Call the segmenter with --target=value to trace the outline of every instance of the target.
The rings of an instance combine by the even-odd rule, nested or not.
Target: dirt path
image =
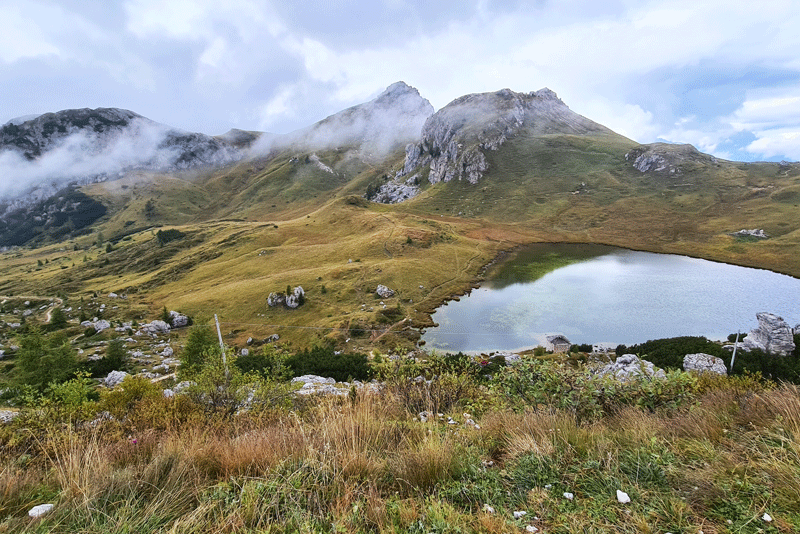
[[[52,312],[57,306],[63,306],[63,299],[56,297],[49,297],[30,295],[25,295],[3,296],[0,295],[0,299],[2,299],[2,303],[4,303],[8,300],[13,299],[36,300],[51,300],[53,302],[45,313],[45,323],[50,323]]]

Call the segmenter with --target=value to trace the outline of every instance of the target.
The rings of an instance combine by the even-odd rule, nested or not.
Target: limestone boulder
[[[121,371],[111,371],[103,381],[104,385],[109,388],[113,388],[120,384],[128,375],[128,373]]]
[[[150,323],[144,324],[140,326],[140,331],[149,334],[168,334],[171,328],[169,324],[163,321],[159,320],[155,320]]]
[[[754,329],[744,338],[742,348],[745,350],[751,350],[758,349],[770,354],[781,356],[786,356],[792,353],[795,349],[792,329],[781,317],[771,313],[763,312],[756,314],[759,325]]]
[[[173,328],[179,328],[184,327],[189,325],[189,317],[174,310],[169,312],[170,317],[170,321]]]
[[[703,372],[711,372],[722,375],[727,375],[727,370],[723,360],[720,358],[710,355],[702,353],[698,353],[694,354],[688,354],[684,357],[683,364],[684,371]]]
[[[376,289],[376,294],[383,298],[389,298],[395,295],[395,291],[382,284],[379,284]]]
[[[665,378],[666,374],[663,370],[656,367],[650,362],[643,360],[632,354],[626,354],[617,358],[615,362],[612,362],[602,367],[598,370],[598,374],[602,376],[611,376],[622,382],[638,378],[661,379]]]
[[[286,306],[292,309],[299,307],[304,301],[305,297],[305,293],[301,285],[294,288],[292,293],[286,297],[285,302]]]

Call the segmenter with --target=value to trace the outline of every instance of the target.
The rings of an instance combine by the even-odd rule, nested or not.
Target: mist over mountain
[[[225,164],[240,159],[245,154],[239,143],[198,133],[185,132],[150,120],[131,111],[113,108],[67,110],[9,121],[0,128],[0,199],[8,200],[4,212],[22,203],[44,199],[69,183],[85,184],[104,180],[134,169],[161,171],[181,170],[201,166]]]
[[[371,101],[351,107],[328,117],[306,128],[280,136],[266,136],[254,145],[253,152],[266,152],[274,148],[296,147],[311,150],[322,150],[343,147],[357,148],[367,158],[380,159],[392,151],[402,149],[407,144],[418,140],[425,121],[435,112],[430,102],[419,94],[418,90],[401,81],[393,84]]]

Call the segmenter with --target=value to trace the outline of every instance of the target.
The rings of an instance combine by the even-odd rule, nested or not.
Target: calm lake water
[[[700,335],[719,341],[736,331],[747,332],[757,326],[756,313],[766,311],[782,316],[792,327],[800,322],[800,280],[768,271],[741,267],[680,256],[655,254],[588,245],[536,245],[523,251],[491,273],[488,282],[467,296],[442,306],[432,316],[438,327],[428,329],[423,336],[427,348],[457,351],[509,350],[545,344],[547,334],[565,334],[572,343],[636,344],[653,339],[689,335]],[[548,265],[576,262],[541,275]],[[518,281],[538,277],[529,283]]]

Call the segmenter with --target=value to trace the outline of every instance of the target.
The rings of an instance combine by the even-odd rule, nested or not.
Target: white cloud
[[[48,40],[46,35],[31,16],[30,8],[34,6],[24,6],[9,2],[1,2],[0,11],[4,14],[0,20],[0,60],[9,63],[22,59],[47,55],[59,55],[60,51],[56,45]],[[39,5],[34,7],[44,10],[39,15],[46,15],[46,11],[52,11],[46,6]]]
[[[757,139],[747,146],[746,150],[752,153],[761,155],[766,158],[785,157],[795,161],[800,161],[800,128],[796,127],[792,128],[785,128],[762,131],[756,133]]]
[[[756,92],[748,97],[730,119],[732,126],[739,131],[749,131],[757,138],[745,147],[747,151],[765,158],[786,157],[800,161],[800,86],[780,91],[773,90]]]

